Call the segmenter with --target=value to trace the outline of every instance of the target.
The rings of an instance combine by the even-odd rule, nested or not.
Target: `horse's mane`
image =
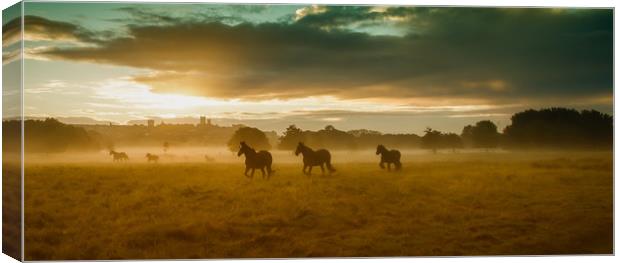
[[[246,149],[252,152],[252,153],[256,153],[256,150],[253,148],[249,146],[245,143],[240,144],[242,145],[242,149]]]
[[[309,147],[304,144],[300,144],[300,147],[305,150],[310,152],[314,152],[314,151],[313,149]]]

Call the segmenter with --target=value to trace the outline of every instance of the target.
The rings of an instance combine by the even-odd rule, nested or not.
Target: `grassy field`
[[[313,177],[302,176],[300,163],[275,164],[277,172],[270,180],[262,180],[259,171],[252,181],[243,177],[242,159],[235,163],[172,163],[148,164],[140,162],[123,164],[101,163],[31,163],[26,167],[25,226],[25,255],[27,260],[52,259],[236,258],[385,256],[483,255],[612,253],[613,162],[611,153],[527,153],[429,154],[418,160],[407,160],[401,173],[389,173],[379,169],[376,161],[345,163],[334,162],[338,172],[331,176],[321,176],[317,168]]]

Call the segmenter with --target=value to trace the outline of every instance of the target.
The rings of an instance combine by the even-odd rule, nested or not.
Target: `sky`
[[[427,127],[459,134],[463,126],[487,119],[492,120],[501,128],[509,124],[511,114],[530,108],[565,107],[580,109],[594,109],[611,114],[613,106],[613,13],[611,9],[490,8],[375,6],[259,5],[111,3],[54,3],[26,2],[24,25],[24,115],[35,117],[85,117],[95,120],[121,123],[152,118],[175,120],[194,120],[204,115],[221,124],[241,123],[267,130],[281,131],[292,123],[304,129],[316,130],[330,124],[341,130],[370,129],[388,133],[421,133]],[[3,12],[3,70],[18,62],[19,24],[12,20],[16,14]]]

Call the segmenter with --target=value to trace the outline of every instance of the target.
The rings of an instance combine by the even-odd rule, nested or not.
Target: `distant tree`
[[[462,140],[460,136],[454,133],[448,133],[442,135],[442,139],[444,144],[446,148],[450,148],[455,152],[457,148],[463,148],[463,144]]]
[[[167,141],[163,143],[163,147],[164,153],[168,153],[167,152],[169,149],[170,145]]]
[[[498,146],[499,138],[499,134],[497,130],[497,126],[492,122],[488,120],[484,120],[476,123],[476,124],[471,131],[472,135],[473,143],[475,147],[488,149],[490,148],[494,148]]]
[[[470,125],[468,125],[463,128],[461,135],[462,142],[464,147],[473,147],[473,132],[474,126]]]
[[[21,121],[17,120],[6,120],[2,122],[2,150],[4,154],[9,153],[21,153],[21,144],[22,130]]]
[[[534,110],[532,109],[514,114],[511,118],[511,124],[504,129],[504,133],[508,147],[552,147],[567,148],[584,147],[611,148],[613,145],[613,118],[609,115],[593,110],[585,110],[580,112],[574,109],[558,108],[547,108],[549,109]]]
[[[102,144],[97,138],[97,133],[87,131],[83,128],[62,123],[53,118],[48,118],[44,120],[28,120],[24,121],[25,141],[25,152],[38,152],[47,153],[71,151],[93,151],[100,150]],[[13,130],[9,127],[20,127],[19,121],[3,122],[3,131],[10,138],[17,138],[8,134]]]
[[[306,140],[310,145],[314,145],[316,147],[322,147],[340,149],[356,149],[355,137],[351,134],[337,129],[332,125],[327,125],[324,129],[313,133],[308,134]]]
[[[609,115],[593,110],[585,110],[581,112],[580,124],[581,129],[580,133],[582,137],[579,143],[583,146],[592,147],[613,147],[613,118]]]
[[[256,128],[248,127],[241,127],[236,131],[229,140],[227,144],[228,148],[232,151],[236,151],[239,149],[239,145],[241,141],[245,141],[248,145],[258,150],[267,150],[271,149],[268,139],[264,132]]]
[[[299,128],[294,125],[290,125],[290,126],[286,128],[286,130],[283,135],[283,136],[280,137],[280,142],[278,146],[279,149],[284,150],[291,150],[295,149],[295,148],[299,142],[303,142],[304,138],[303,131]]]
[[[347,132],[347,133],[351,134],[356,137],[371,136],[381,136],[382,134],[381,132],[372,130],[364,129],[359,129],[355,130],[351,130]]]
[[[425,135],[421,138],[422,142],[422,147],[427,149],[431,149],[435,154],[437,150],[437,149],[442,147],[442,135],[440,131],[434,130],[430,128],[428,128],[424,131]]]
[[[354,136],[354,143],[356,149],[375,149],[379,144],[399,146],[397,147],[401,148],[420,148],[420,143],[421,137],[415,134],[384,134],[378,131],[365,129],[359,129],[355,130],[351,130],[346,132]]]

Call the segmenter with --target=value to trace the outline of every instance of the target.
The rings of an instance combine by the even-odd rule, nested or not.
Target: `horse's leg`
[[[306,168],[307,170],[307,165],[304,164],[302,171],[303,173],[307,175]]]
[[[262,178],[263,177],[264,179],[266,174],[265,173],[264,167],[261,167]]]
[[[255,168],[252,168],[251,174],[251,178],[253,178],[255,172]]]
[[[325,173],[324,166],[323,162],[320,166],[323,176]]]
[[[385,169],[384,163],[382,160],[379,164],[379,165],[381,169]]]
[[[246,177],[250,177],[248,175],[248,170],[249,172],[250,168],[246,166],[246,168],[244,174]]]
[[[309,166],[308,173],[308,175],[310,175],[312,170],[313,166]]]
[[[389,162],[388,161],[387,166],[388,171],[391,171],[391,162]]]

